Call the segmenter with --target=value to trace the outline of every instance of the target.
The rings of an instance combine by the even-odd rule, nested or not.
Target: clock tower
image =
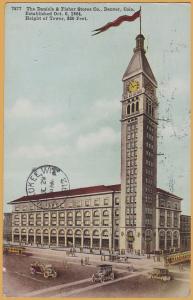
[[[156,92],[157,84],[156,80],[145,55],[144,43],[145,37],[140,33],[136,38],[136,46],[130,62],[123,76],[122,114],[121,119],[121,210],[120,233],[120,249],[123,253],[126,251],[138,251],[147,253],[155,248],[155,217],[157,174],[157,104]]]

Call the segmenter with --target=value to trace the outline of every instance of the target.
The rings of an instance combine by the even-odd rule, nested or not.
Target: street
[[[103,263],[95,256],[89,258],[89,265],[81,265],[81,259],[80,255],[75,257],[67,257],[64,252],[48,250],[31,249],[28,255],[9,254],[4,256],[3,288],[5,296],[52,297],[87,297],[89,298],[96,297],[165,297],[188,296],[190,288],[190,265],[185,265],[183,271],[179,271],[178,266],[172,267],[171,271],[174,276],[174,280],[166,282],[149,279],[148,273],[155,266],[152,259],[130,260],[134,267],[134,272],[128,271],[128,264],[105,262],[113,265],[113,270],[115,273],[115,279],[112,281],[110,280],[103,283],[92,283],[91,278],[92,274],[96,272],[96,268],[97,264]],[[30,264],[35,261],[39,261],[42,263],[48,263],[53,265],[58,274],[57,278],[45,278],[40,274],[31,275],[30,270]]]

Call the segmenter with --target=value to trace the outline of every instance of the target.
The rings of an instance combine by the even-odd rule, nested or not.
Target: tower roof
[[[125,80],[128,78],[138,74],[143,73],[156,85],[157,85],[157,82],[149,64],[147,59],[145,55],[144,42],[145,39],[143,35],[141,34],[139,34],[136,38],[136,48],[134,49],[134,53],[132,58],[123,76],[123,80]]]

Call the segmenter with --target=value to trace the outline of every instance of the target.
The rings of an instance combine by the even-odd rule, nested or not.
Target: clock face
[[[128,91],[131,92],[136,92],[139,88],[139,81],[135,80],[131,80],[129,83],[128,87]]]

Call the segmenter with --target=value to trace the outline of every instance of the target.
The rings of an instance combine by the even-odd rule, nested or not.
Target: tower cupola
[[[135,47],[134,52],[139,51],[143,51],[145,53],[144,45],[144,41],[145,39],[143,35],[142,34],[138,34],[140,35],[137,35],[136,40],[136,49]]]

